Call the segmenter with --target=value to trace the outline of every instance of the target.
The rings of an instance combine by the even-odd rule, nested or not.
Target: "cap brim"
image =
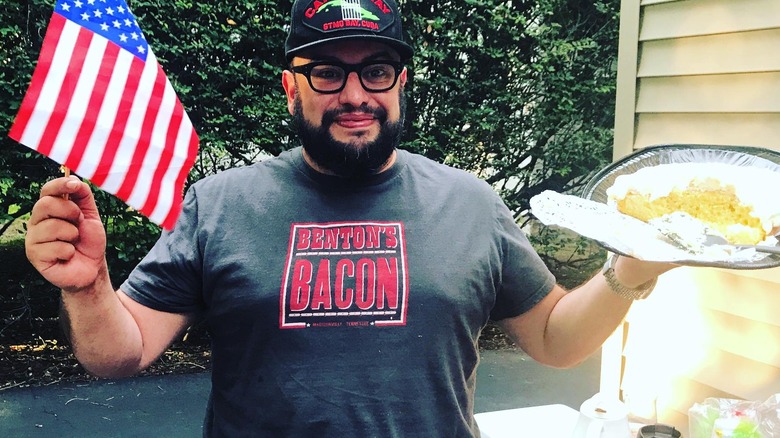
[[[344,35],[320,40],[303,45],[289,51],[285,54],[288,62],[300,52],[327,43],[350,40],[360,40],[381,42],[391,47],[399,53],[402,61],[406,61],[412,58],[414,51],[412,47],[404,42],[400,41],[396,39],[377,35],[355,34],[357,35]]]

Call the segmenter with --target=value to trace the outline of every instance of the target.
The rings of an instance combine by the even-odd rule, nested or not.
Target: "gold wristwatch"
[[[608,285],[613,292],[624,299],[639,300],[647,298],[653,290],[657,282],[657,277],[652,279],[645,283],[635,288],[631,288],[624,285],[616,278],[614,268],[619,254],[613,254],[606,262],[602,270],[604,276]]]

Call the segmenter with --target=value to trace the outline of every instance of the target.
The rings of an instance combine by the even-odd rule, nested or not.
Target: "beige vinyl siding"
[[[780,0],[697,0],[645,1],[639,6],[624,0],[621,12],[621,49],[619,63],[618,96],[615,137],[615,156],[619,157],[646,146],[675,142],[675,133],[679,132],[678,142],[759,146],[780,150],[780,124],[776,122],[780,114],[780,27]],[[735,125],[751,127],[748,135],[743,128],[730,129]],[[697,140],[695,132],[701,127],[701,138]]]
[[[708,314],[707,322],[714,325],[721,322],[732,323],[736,325],[720,330],[713,330],[713,334],[725,336],[729,341],[714,346],[705,359],[707,365],[692,374],[691,378],[698,382],[745,399],[765,399],[769,394],[780,393],[780,371],[775,364],[768,364],[759,360],[751,354],[757,350],[755,345],[740,345],[732,341],[735,336],[734,331],[740,328],[745,328],[747,332],[769,339],[777,335],[777,328],[764,327],[760,328],[750,320],[741,320],[725,314],[712,312]],[[726,347],[739,351],[735,353],[727,351]],[[693,403],[686,403],[687,407]],[[731,372],[738,369],[740,372]]]
[[[762,114],[686,113],[649,113],[637,115],[635,144],[642,147],[651,145],[676,143],[691,144],[733,145],[764,147],[780,151],[780,114],[766,113]],[[744,135],[747,131],[751,135]]]
[[[687,411],[693,404],[702,402],[706,397],[720,397],[762,401],[772,394],[780,393],[780,323],[776,311],[780,305],[780,294],[776,283],[745,277],[734,271],[706,268],[683,268],[685,272],[674,272],[660,289],[662,306],[653,305],[631,318],[633,327],[628,330],[647,331],[658,330],[658,339],[641,341],[660,351],[670,351],[668,362],[680,362],[684,370],[676,369],[668,373],[664,388],[657,394],[661,420],[687,429]],[[682,308],[676,311],[674,321],[679,324],[679,330],[664,330],[650,327],[657,323],[659,313],[663,308],[675,304]],[[627,366],[632,367],[631,361],[647,353],[630,355],[632,341],[628,340]],[[674,293],[692,295],[693,299],[685,297],[669,298]],[[680,355],[691,351],[695,360]],[[679,284],[692,285],[681,289]],[[624,386],[630,387],[631,382],[624,382]],[[653,368],[664,368],[662,363]]]
[[[621,388],[629,400],[637,394],[636,388],[650,388],[652,394],[643,396],[657,398],[659,421],[687,430],[687,412],[690,407],[708,397],[721,397],[763,401],[771,395],[780,392],[780,318],[776,315],[780,304],[780,293],[776,282],[742,275],[740,271],[710,268],[680,268],[662,276],[655,291],[647,301],[634,304],[629,314],[626,345],[624,350],[625,370]]]
[[[641,79],[636,107],[638,113],[684,112],[691,113],[780,113],[780,71],[759,73],[692,76],[654,77]]]
[[[726,33],[752,31],[776,28],[780,27],[780,3],[776,0],[681,0],[661,3],[642,2],[644,16],[641,23],[640,41]]]
[[[696,142],[723,145],[733,144],[759,146],[780,150],[780,56],[773,56],[772,48],[780,47],[780,29],[776,30],[648,42],[642,44],[642,57],[636,78],[638,83],[634,110],[638,118],[636,136],[632,149],[676,140],[686,143]]]
[[[641,1],[641,6],[645,6],[655,4],[668,3],[676,1],[680,1],[678,0],[645,0]]]
[[[638,72],[639,78],[691,75],[721,74],[755,72],[780,71],[780,57],[778,53],[780,37],[780,29],[755,31],[647,41],[642,43],[642,62]]]
[[[751,146],[780,150],[780,0],[641,0],[623,0],[621,4],[621,29],[619,50],[614,155],[617,159],[643,147],[661,144],[704,144]],[[647,301],[635,304],[629,314],[623,358],[625,362],[620,387],[625,396],[643,384],[657,396],[659,420],[676,426],[688,435],[687,409],[708,397],[738,398],[761,401],[780,391],[780,268],[756,271],[703,268],[680,268],[662,276],[655,293]]]

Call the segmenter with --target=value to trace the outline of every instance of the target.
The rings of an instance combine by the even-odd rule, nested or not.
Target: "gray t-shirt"
[[[194,312],[204,316],[212,338],[212,388],[203,435],[217,437],[259,436],[280,437],[478,437],[473,408],[479,334],[489,319],[498,320],[524,313],[545,297],[556,281],[531,247],[504,204],[488,184],[469,174],[401,150],[392,169],[362,181],[345,181],[317,173],[305,164],[299,147],[256,165],[229,170],[195,183],[187,193],[182,214],[173,231],[165,233],[120,289],[147,307],[169,312]]]

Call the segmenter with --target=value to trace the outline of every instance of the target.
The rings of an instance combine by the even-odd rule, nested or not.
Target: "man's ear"
[[[405,87],[407,80],[407,69],[405,66],[399,76],[399,80],[401,88],[405,88]]]
[[[284,70],[282,73],[282,85],[284,89],[287,99],[288,112],[292,115],[294,114],[295,98],[297,93],[297,89],[294,76],[294,73],[288,70]]]

